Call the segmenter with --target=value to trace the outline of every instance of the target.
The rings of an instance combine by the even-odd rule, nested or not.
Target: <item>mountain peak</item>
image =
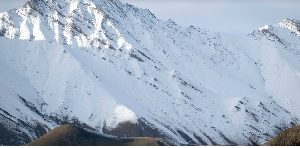
[[[20,130],[33,140],[39,137],[36,130],[39,124],[47,131],[64,123],[78,124],[100,132],[111,130],[107,133],[120,133],[125,136],[137,134],[133,131],[143,134],[139,129],[144,129],[151,135],[162,136],[180,143],[196,143],[204,145],[214,145],[218,144],[241,145],[255,142],[261,144],[277,133],[273,131],[277,126],[279,120],[283,119],[289,124],[299,124],[300,112],[292,112],[299,109],[300,103],[299,99],[300,78],[299,39],[288,28],[298,30],[298,21],[285,19],[279,26],[269,25],[260,30],[253,36],[236,36],[218,33],[194,27],[182,27],[171,20],[167,21],[158,20],[147,10],[124,4],[116,0],[30,0],[20,9],[0,14],[0,52],[0,127],[13,127],[8,129],[14,131],[14,136],[21,138]],[[11,142],[18,141],[13,136]],[[20,139],[22,143],[29,139]]]
[[[298,20],[285,18],[285,19],[282,20],[279,24],[280,27],[286,28],[298,34],[299,36],[300,34],[300,21]]]

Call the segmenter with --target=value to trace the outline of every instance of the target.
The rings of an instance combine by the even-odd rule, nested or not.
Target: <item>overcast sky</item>
[[[265,25],[279,23],[283,18],[300,19],[300,0],[121,0],[122,2],[131,4],[141,8],[148,9],[159,19],[164,20],[170,19],[179,24],[186,27],[192,25],[197,27],[204,28],[215,31],[233,34],[246,34],[250,33],[254,30]],[[15,8],[20,8],[25,4],[26,0],[0,0],[0,13]]]

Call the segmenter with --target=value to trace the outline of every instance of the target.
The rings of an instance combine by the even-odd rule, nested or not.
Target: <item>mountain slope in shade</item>
[[[150,12],[116,0],[30,0],[21,8],[0,14],[0,70],[0,127],[9,132],[10,138],[1,141],[6,145],[21,145],[36,139],[57,126],[65,124],[72,124],[99,132],[121,136],[145,136],[162,137],[177,144],[230,145],[246,145],[253,144],[253,137],[259,138],[255,144],[262,144],[276,136],[276,128],[282,120],[292,126],[299,123],[300,71],[300,21],[287,19],[275,25],[270,25],[260,28],[245,36],[239,36],[219,33],[191,26],[184,28],[171,21],[160,21]]]

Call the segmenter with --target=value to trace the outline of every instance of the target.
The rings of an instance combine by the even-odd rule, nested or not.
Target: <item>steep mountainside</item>
[[[300,90],[300,21],[287,19],[275,25],[268,25],[244,36],[239,36],[219,33],[191,26],[187,28],[182,27],[171,21],[160,21],[150,12],[116,0],[30,0],[21,8],[0,14],[0,126],[1,131],[5,131],[6,136],[0,135],[0,143],[4,145],[21,145],[36,139],[55,127],[64,124],[72,124],[102,133],[124,136],[143,136],[162,137],[176,144],[195,143],[205,145],[239,145],[262,144],[276,136],[276,129],[280,128],[281,120],[291,126],[299,124]]]

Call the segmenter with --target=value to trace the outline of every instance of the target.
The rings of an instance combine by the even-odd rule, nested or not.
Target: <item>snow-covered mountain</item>
[[[300,108],[300,21],[285,19],[278,24],[262,27],[247,35],[241,36],[219,33],[191,26],[187,28],[182,27],[171,21],[159,21],[149,10],[141,9],[128,4],[124,4],[117,0],[30,0],[21,8],[0,14],[0,129],[4,134],[0,135],[0,143],[6,145],[21,145],[39,137],[44,133],[62,124],[74,124],[103,133],[121,136],[147,136],[162,137],[178,144],[194,143],[204,145],[246,145],[256,143],[261,144],[274,137],[282,126],[299,124]]]

